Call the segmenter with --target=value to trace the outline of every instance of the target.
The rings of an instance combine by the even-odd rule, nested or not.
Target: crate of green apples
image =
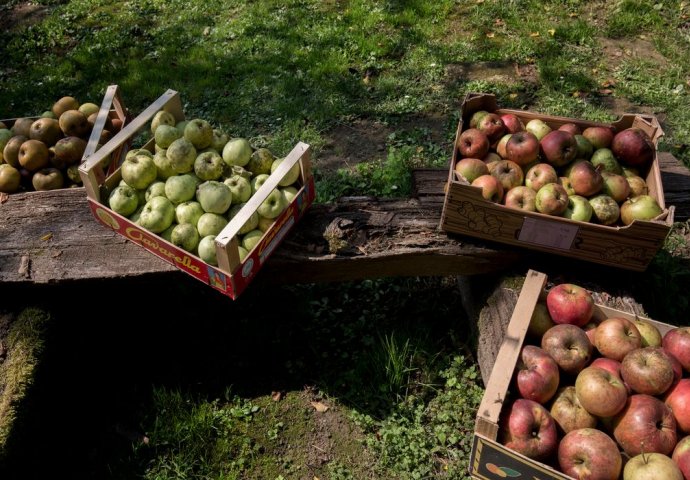
[[[608,124],[563,117],[551,116],[523,110],[498,109],[494,95],[469,94],[463,102],[449,174],[441,224],[443,230],[631,270],[643,271],[662,245],[673,223],[674,207],[666,207],[657,155],[657,143],[663,133],[655,116],[627,114]]]
[[[255,148],[246,138],[232,137],[206,119],[185,117],[178,92],[168,90],[97,151],[87,153],[79,169],[91,210],[97,220],[185,272],[208,284],[234,299],[246,288],[275,249],[304,213],[315,197],[314,182],[311,172],[309,145],[300,142],[284,156],[279,156],[267,148]],[[118,86],[109,86],[98,117],[105,117],[113,100],[121,101]],[[109,173],[104,169],[109,156],[113,158]],[[137,139],[143,137],[142,146],[133,146]]]
[[[494,479],[511,477],[560,479],[637,480],[657,479],[682,480],[690,477],[690,327],[670,325],[597,304],[588,290],[572,283],[559,283],[546,288],[545,274],[529,270],[498,353],[477,416],[470,469],[473,478]]]

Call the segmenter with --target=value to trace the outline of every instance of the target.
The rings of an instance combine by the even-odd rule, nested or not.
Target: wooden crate
[[[521,349],[524,344],[530,320],[537,303],[540,299],[545,300],[546,275],[529,269],[506,331],[477,413],[469,468],[472,478],[486,480],[496,480],[512,476],[523,478],[555,479],[564,480],[572,478],[552,467],[529,458],[503,446],[498,441],[500,415],[509,395],[509,389]],[[593,320],[602,320],[612,317],[623,317],[632,321],[641,317],[599,304],[595,304]],[[670,325],[645,318],[659,329],[662,335],[674,327]],[[510,471],[520,473],[509,475]]]
[[[107,205],[108,192],[121,181],[120,165],[137,134],[149,126],[151,120],[158,111],[165,110],[171,113],[178,122],[185,119],[178,91],[168,90],[133,120],[107,143],[95,152],[89,151],[79,169],[86,191],[89,204],[94,216],[98,221],[188,274],[220,291],[233,299],[237,298],[254,278],[265,262],[315,199],[314,181],[311,169],[309,144],[299,142],[260,188],[215,238],[218,266],[209,265],[197,256],[178,247],[159,236],[142,228],[126,218],[112,211]],[[285,175],[298,162],[300,166],[299,191],[293,200],[244,259],[240,261],[238,247],[238,232]],[[98,118],[111,108],[110,102],[121,102],[118,86],[111,86],[105,96]],[[107,173],[103,167],[109,155],[113,158]],[[153,138],[143,147],[153,151]]]
[[[641,172],[647,183],[650,195],[656,199],[663,210],[661,215],[652,221],[635,221],[627,226],[608,226],[514,209],[483,199],[480,188],[471,186],[454,172],[454,167],[459,158],[458,151],[454,148],[448,179],[440,226],[446,232],[466,235],[540,251],[636,271],[644,271],[663,243],[673,224],[674,207],[666,208],[658,160],[656,152],[649,172]],[[534,112],[497,108],[495,96],[484,94],[469,94],[461,105],[462,114],[456,133],[456,143],[474,111],[485,110],[499,114],[514,113],[525,123],[538,117],[555,129],[566,123],[575,123],[583,129],[590,126],[603,125],[614,126],[617,132],[630,127],[641,128],[652,138],[655,146],[663,133],[655,116],[626,114],[610,124],[605,124],[564,117],[541,115]]]
[[[99,148],[99,140],[102,132],[108,119],[114,120],[116,119],[121,122],[123,128],[127,125],[130,119],[129,113],[122,103],[118,99],[114,101],[110,100],[108,104],[112,107],[105,111],[101,110],[104,113],[99,112],[99,116],[93,127],[88,139],[86,148],[82,157],[82,161],[94,152]],[[0,119],[8,128],[12,127],[18,118],[11,118],[9,119]],[[111,93],[109,88],[105,93],[103,103],[105,103]],[[67,185],[63,188],[71,188],[75,185]],[[37,192],[32,189],[26,192],[28,193]],[[41,117],[27,117],[36,120]]]

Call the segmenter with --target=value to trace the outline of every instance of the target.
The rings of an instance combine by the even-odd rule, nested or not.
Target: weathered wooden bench
[[[534,255],[527,251],[467,237],[449,235],[439,229],[447,171],[443,169],[423,169],[414,171],[415,195],[406,199],[380,199],[369,197],[347,197],[332,205],[314,205],[273,255],[258,277],[274,282],[312,283],[392,276],[416,276],[471,275],[495,273]],[[7,196],[0,205],[0,283],[37,284],[128,277],[157,273],[180,273],[176,268],[96,222],[88,208],[84,189],[76,188],[45,192],[33,192]],[[675,217],[678,222],[690,219],[690,172],[670,155],[664,153],[660,156],[666,203],[676,207]]]

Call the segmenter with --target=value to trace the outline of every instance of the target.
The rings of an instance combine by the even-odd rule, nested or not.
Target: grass
[[[617,106],[644,108],[660,116],[665,134],[659,146],[690,166],[690,57],[690,4],[676,0],[581,1],[577,0],[368,1],[264,0],[260,1],[48,0],[46,15],[31,23],[8,24],[0,32],[4,53],[0,58],[0,119],[39,114],[64,94],[98,104],[107,85],[119,84],[128,107],[136,114],[170,87],[181,92],[187,117],[205,117],[235,136],[245,136],[281,155],[299,140],[312,144],[318,203],[332,202],[342,195],[408,196],[413,167],[445,167],[450,156],[460,101],[467,92],[493,92],[501,106],[601,121],[614,120]],[[104,441],[106,447],[89,453],[90,467],[109,478],[257,478],[273,480],[303,478],[310,460],[306,440],[318,438],[323,419],[304,407],[315,398],[337,412],[351,433],[332,438],[334,455],[308,472],[331,480],[385,478],[466,478],[468,444],[482,388],[468,345],[473,345],[455,289],[444,279],[387,279],[332,286],[299,286],[281,290],[280,299],[295,303],[288,319],[280,318],[254,293],[232,307],[237,316],[222,324],[200,319],[190,335],[180,312],[170,313],[173,322],[153,321],[147,341],[114,335],[124,324],[138,332],[158,314],[136,320],[114,320],[107,334],[128,345],[135,340],[142,351],[153,350],[148,365],[124,361],[134,379],[118,379],[124,401],[110,403],[107,413],[87,404],[74,407],[79,417],[125,417],[148,435],[149,443]],[[659,320],[687,317],[688,305],[681,287],[687,283],[687,225],[678,224],[638,288],[641,301]],[[326,169],[319,162],[338,125],[385,125],[383,149],[363,153],[352,166]],[[403,121],[435,115],[447,118],[441,134]],[[179,360],[180,349],[166,350],[166,341],[173,345],[198,342],[189,349],[198,355]],[[278,377],[287,393],[279,403],[268,395]],[[63,450],[65,462],[86,456]],[[102,377],[103,371],[89,372],[81,380]],[[117,379],[122,364],[105,372]],[[77,345],[96,359],[100,351]],[[19,1],[4,2],[2,15]],[[503,74],[485,75],[487,65]]]

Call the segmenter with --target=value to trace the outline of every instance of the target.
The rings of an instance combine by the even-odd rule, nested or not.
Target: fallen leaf
[[[611,79],[608,79],[601,83],[601,86],[605,88],[614,87],[616,84],[615,80]]]
[[[53,258],[56,258],[62,255],[63,252],[61,250],[54,252],[52,255]]]
[[[549,29],[548,32],[552,37],[555,35],[555,29]]]
[[[9,195],[6,193],[0,193],[0,204],[4,203],[9,199]]]
[[[578,13],[573,12],[569,14],[570,19],[571,18],[574,18],[578,16]]]
[[[47,233],[41,237],[41,240],[46,241],[52,239],[53,235],[52,233]]]
[[[518,96],[518,94],[516,93],[510,93],[509,96],[510,99],[516,99]]]
[[[540,33],[538,32],[532,32],[528,35],[530,35],[530,37],[539,37],[540,35]]]
[[[572,97],[578,98],[582,96],[582,93],[579,91],[575,91],[572,93]]]
[[[489,38],[494,38],[495,36],[496,35],[492,32],[490,32],[486,34],[486,37]]]
[[[271,396],[272,400],[278,402],[276,401],[280,401],[283,397],[283,392],[279,391],[272,391]]]
[[[501,19],[495,19],[494,24],[497,26],[504,26],[505,24],[505,22]]]
[[[315,409],[317,412],[321,413],[326,412],[329,408],[329,407],[321,402],[318,402],[312,401],[311,404]]]
[[[611,95],[613,92],[613,90],[609,89],[600,89],[599,92],[602,95]]]

